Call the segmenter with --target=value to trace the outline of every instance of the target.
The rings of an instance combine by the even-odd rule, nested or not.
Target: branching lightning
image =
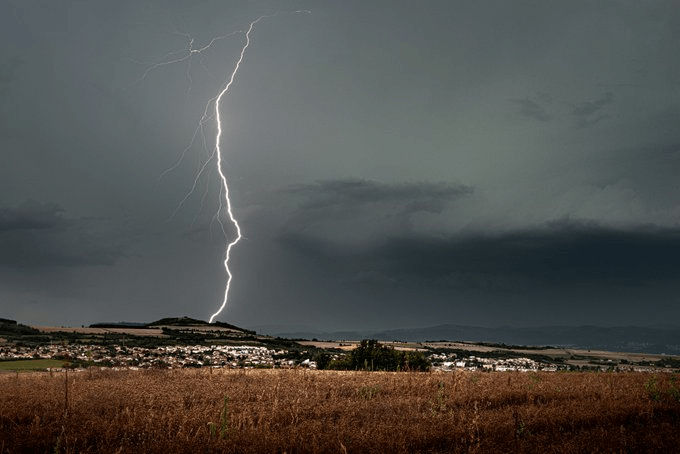
[[[210,324],[223,311],[227,304],[233,276],[229,265],[232,249],[243,237],[240,225],[236,219],[232,210],[228,181],[222,167],[224,157],[220,144],[223,133],[220,114],[220,104],[224,97],[229,91],[241,66],[251,41],[251,34],[256,24],[264,19],[279,16],[281,11],[274,14],[261,16],[250,23],[245,35],[245,42],[240,52],[237,62],[226,83],[219,93],[208,101],[188,146],[184,149],[175,163],[161,174],[159,178],[176,169],[184,159],[186,154],[193,146],[199,136],[203,143],[203,149],[207,151],[208,147],[206,142],[205,131],[206,126],[214,120],[216,129],[214,146],[196,174],[191,188],[180,202],[170,218],[174,216],[193,193],[197,187],[199,180],[208,167],[210,163],[214,161],[220,180],[220,189],[219,206],[214,218],[219,224],[225,239],[229,237],[222,219],[224,213],[235,229],[235,238],[227,243],[223,264],[227,277],[223,298],[218,310],[209,319]],[[146,78],[152,71],[161,67],[191,60],[192,56],[199,55],[208,49],[216,42],[242,32],[237,31],[214,38],[205,46],[194,49],[194,39],[184,34],[188,41],[186,46],[183,50],[166,54],[160,62],[148,66],[137,82]],[[308,10],[291,11],[291,14],[303,13],[310,14]],[[191,78],[188,67],[187,76],[190,83],[189,90],[191,90]],[[201,206],[205,197],[205,193],[201,200]]]

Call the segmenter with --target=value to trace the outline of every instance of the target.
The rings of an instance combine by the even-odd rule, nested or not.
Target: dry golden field
[[[93,371],[62,373],[11,374],[0,376],[0,452],[96,452],[117,453],[232,452],[236,453],[495,452],[678,452],[680,441],[680,392],[674,375],[635,373],[394,373],[285,370],[197,370]]]

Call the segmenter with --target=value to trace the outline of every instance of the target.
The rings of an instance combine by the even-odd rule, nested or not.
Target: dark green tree
[[[425,371],[430,369],[431,365],[422,352],[409,352],[396,350],[392,347],[380,344],[377,340],[372,339],[370,340],[362,340],[359,346],[350,352],[344,359],[331,362],[328,367],[332,369],[357,370],[384,371]]]
[[[329,354],[322,351],[318,351],[311,359],[316,362],[318,370],[323,370],[328,368],[331,362],[331,358]]]

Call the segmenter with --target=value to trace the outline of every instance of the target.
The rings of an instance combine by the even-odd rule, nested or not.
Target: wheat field
[[[0,453],[31,452],[173,453],[180,452],[275,453],[333,453],[392,452],[396,453],[481,452],[677,452],[680,441],[680,395],[675,375],[635,373],[494,373],[470,372],[436,373],[401,373],[292,370],[196,370],[89,371],[62,373],[8,374],[0,377]]]

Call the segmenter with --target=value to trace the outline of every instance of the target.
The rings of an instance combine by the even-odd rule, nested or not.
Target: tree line
[[[372,340],[362,340],[359,346],[340,359],[332,360],[327,353],[321,352],[314,358],[318,369],[351,370],[384,371],[428,371],[432,365],[422,352],[397,350],[392,347],[381,344],[376,340]]]

